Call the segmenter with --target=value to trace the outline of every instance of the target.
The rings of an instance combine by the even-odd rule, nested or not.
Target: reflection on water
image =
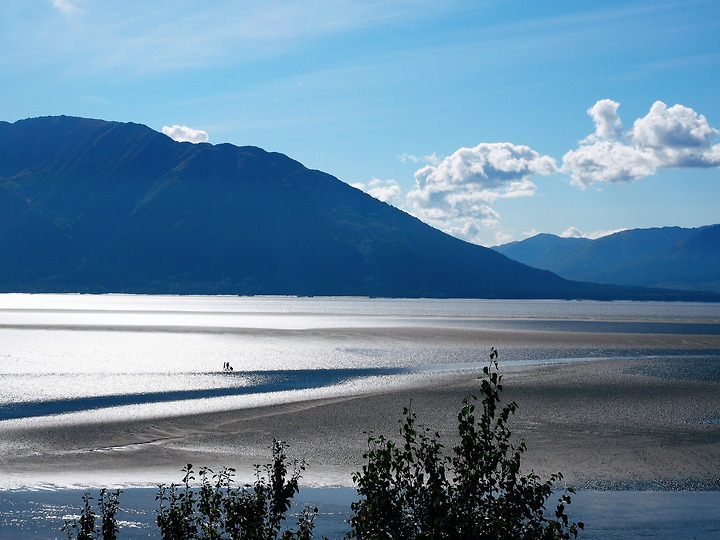
[[[319,315],[384,316],[493,317],[603,319],[628,319],[709,320],[717,322],[720,318],[720,305],[711,303],[662,302],[529,300],[421,299],[392,299],[352,297],[262,297],[111,295],[36,294],[0,294],[0,311],[44,311],[81,313],[106,312],[137,314],[184,314],[203,313],[247,315],[273,314],[280,315]]]
[[[130,406],[137,406],[183,401],[182,412],[192,412],[189,405],[214,399],[275,392],[299,392],[349,383],[382,384],[382,379],[431,371],[478,368],[478,347],[462,343],[436,344],[431,337],[410,340],[394,338],[393,329],[411,328],[429,336],[437,329],[523,330],[565,332],[673,333],[720,335],[720,304],[604,302],[367,299],[363,298],[202,297],[110,295],[34,295],[12,294],[0,296],[0,421]],[[503,361],[545,361],[576,357],[584,351],[545,349],[541,351],[503,351]],[[391,329],[368,336],[358,332],[364,329]],[[221,371],[226,362],[235,368],[231,377]]]

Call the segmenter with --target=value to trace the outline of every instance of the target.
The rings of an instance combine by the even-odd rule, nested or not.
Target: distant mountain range
[[[143,125],[68,117],[45,117],[0,124],[0,292],[102,292],[208,294],[354,295],[400,297],[659,299],[720,301],[720,294],[645,289],[568,281],[552,273],[516,262],[495,251],[455,239],[325,173],[309,169],[286,156],[254,147],[180,143]]]
[[[627,230],[593,240],[578,238],[563,238],[548,234],[540,234],[522,241],[506,244],[493,249],[511,258],[537,268],[549,270],[568,279],[623,285],[709,291],[720,292],[720,224],[696,228],[673,227]]]

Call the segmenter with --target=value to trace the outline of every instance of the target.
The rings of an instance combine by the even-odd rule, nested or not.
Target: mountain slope
[[[602,286],[566,281],[547,271],[533,269],[493,251],[455,239],[323,172],[310,170],[286,156],[253,147],[179,143],[144,126],[68,117],[47,117],[0,124],[0,250],[7,255],[0,269],[0,290],[206,294],[261,294],[527,298],[689,298],[677,293]]]
[[[675,227],[627,230],[594,240],[565,238],[545,234],[493,248],[513,259],[535,267],[549,270],[569,279],[634,286],[659,287],[692,290],[720,291],[720,224],[690,229]]]

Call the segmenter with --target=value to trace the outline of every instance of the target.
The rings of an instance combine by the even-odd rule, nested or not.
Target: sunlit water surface
[[[0,294],[0,421],[67,421],[57,415],[72,415],[72,421],[94,420],[125,415],[142,416],[176,414],[242,406],[277,399],[300,399],[309,393],[341,392],[343,388],[402,383],[403,378],[450,369],[476,369],[488,353],[463,344],[437,345],[431,341],[396,340],[392,329],[412,328],[441,329],[526,330],[720,334],[720,304],[680,303],[449,300],[407,299],[98,295],[42,295]],[[503,350],[505,362],[554,361],[578,358],[578,351],[548,350],[541,351]],[[230,373],[222,369],[225,364],[233,366]],[[369,337],[361,331],[375,329]]]
[[[466,344],[435,344],[430,340],[400,340],[393,337],[393,329],[422,328],[430,332],[437,328],[651,333],[720,334],[720,304],[608,302],[365,299],[361,298],[199,297],[113,295],[0,295],[0,426],[114,420],[218,410],[367,390],[379,385],[403,385],[414,377],[430,376],[437,371],[475,369],[484,364],[488,353]],[[52,503],[32,503],[32,492],[0,493],[0,539],[6,530],[27,538],[55,525]],[[503,349],[501,358],[507,363],[575,361],[618,356],[617,351]],[[686,523],[681,515],[669,530],[682,535],[690,531],[717,531],[720,527],[704,510]],[[338,508],[320,501],[327,534],[344,529],[343,516],[348,511],[349,499]],[[623,494],[607,501],[598,495],[582,495],[579,500],[593,500],[589,513],[600,504],[615,505],[614,514],[628,507]],[[640,537],[655,499],[640,504],[630,528],[636,525]],[[590,537],[622,538],[611,532],[613,525],[598,524]],[[153,515],[146,508],[134,516],[151,524]],[[717,497],[702,499],[703,508],[718,504]],[[148,529],[138,525],[137,534],[125,537],[146,537]],[[693,506],[689,503],[667,500],[661,504]],[[310,496],[317,500],[327,496],[321,489]],[[222,369],[227,362],[234,368],[230,374]]]

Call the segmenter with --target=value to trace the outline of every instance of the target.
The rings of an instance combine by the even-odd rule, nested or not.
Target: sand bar
[[[541,359],[550,350],[571,348],[593,356],[609,349],[630,356],[641,350],[648,353],[645,358],[583,361],[545,365],[513,366],[504,370],[506,397],[520,404],[513,421],[514,433],[528,442],[525,465],[544,476],[560,471],[569,485],[584,488],[720,489],[720,336],[559,332],[465,332],[453,330],[421,338],[439,342],[460,340],[485,352],[491,344],[515,357],[531,347]],[[184,464],[235,467],[241,476],[248,477],[254,464],[267,462],[273,437],[289,443],[289,455],[308,461],[304,480],[310,485],[351,485],[351,473],[361,466],[369,430],[395,437],[402,408],[410,404],[422,423],[441,433],[448,447],[452,444],[461,399],[477,390],[476,373],[438,373],[418,380],[411,387],[207,414],[75,425],[7,427],[0,423],[0,468],[4,476],[19,485],[56,484],[102,484],[104,480],[121,478],[125,484],[151,484],[181,480],[180,469]],[[396,339],[414,339],[414,329],[405,329]],[[368,329],[344,330],[354,338]],[[662,351],[662,358],[653,358],[652,351]]]

